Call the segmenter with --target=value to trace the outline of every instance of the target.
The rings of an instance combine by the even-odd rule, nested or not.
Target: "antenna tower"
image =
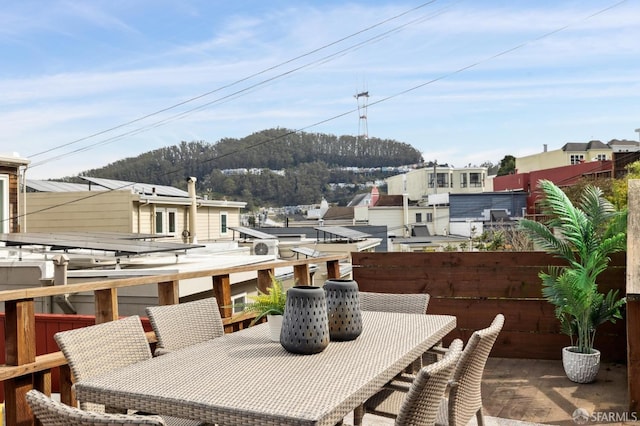
[[[356,139],[357,142],[361,137],[364,141],[368,140],[368,135],[367,112],[369,94],[368,91],[363,91],[353,96],[356,98],[358,105],[359,120],[358,125],[358,133]]]

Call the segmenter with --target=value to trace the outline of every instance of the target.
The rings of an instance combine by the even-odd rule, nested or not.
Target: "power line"
[[[471,64],[460,68],[420,84],[414,86],[392,95],[386,97],[369,104],[369,106],[374,106],[419,89],[462,72],[499,57],[506,55],[522,48],[532,43],[554,35],[576,24],[587,20],[613,9],[628,1],[622,0],[570,24],[566,25],[510,48],[502,51]],[[212,158],[200,161],[199,164],[207,163],[236,153],[240,151],[257,147],[306,130],[351,114],[359,110],[356,108],[333,116],[285,133],[276,137],[270,138],[226,153]],[[328,55],[324,60],[337,54],[341,54],[353,48],[360,48],[362,43],[367,43],[380,37],[386,37],[390,33],[404,27],[400,26],[395,29],[382,34],[357,44],[335,54]],[[97,194],[81,198],[75,201],[80,201],[87,198],[91,198],[98,195],[110,192],[110,190],[101,192]],[[181,171],[176,169],[160,175],[165,176]],[[58,207],[54,205],[38,211],[39,212],[52,209]],[[191,113],[205,106],[201,106],[186,112]],[[234,94],[241,93],[250,89],[242,89]],[[124,134],[110,139],[119,138],[124,137]],[[279,76],[277,76],[264,81],[271,81]],[[156,125],[162,125],[165,121],[156,123]],[[255,87],[263,83],[259,83],[249,87]],[[74,201],[71,201],[60,205],[70,204]],[[290,71],[281,75],[289,74],[294,71]],[[138,129],[137,132],[145,131],[142,129]],[[419,7],[432,3],[430,2]],[[308,66],[308,64],[301,67],[300,68]],[[232,95],[220,99],[225,99]],[[206,105],[210,104],[216,101],[213,101]]]
[[[321,51],[390,22],[436,2],[438,0],[431,0],[415,7],[365,28],[349,35],[280,63],[244,77],[233,82],[159,110],[142,116],[129,121],[75,140],[48,149],[31,155],[30,157],[36,157],[84,141],[139,122],[195,101],[234,86],[298,60],[314,54]]]
[[[248,93],[261,86],[309,67],[326,63],[371,43],[384,39],[410,25],[436,17],[446,9],[430,15],[420,17],[365,40],[323,57],[299,66],[241,89],[198,106],[134,130],[129,131],[62,154],[39,161],[31,164],[31,168],[39,166],[64,157],[86,151],[95,147],[111,143],[125,137],[139,134],[183,118],[223,101],[227,101]],[[76,143],[73,142],[51,149],[46,152]],[[292,61],[291,60],[269,69],[274,69]],[[126,126],[126,124],[110,129],[115,130]],[[161,111],[165,112],[175,107],[170,107]],[[160,113],[160,112],[145,116],[150,117]],[[82,139],[84,141],[94,136],[90,136]],[[434,1],[418,6],[422,7]],[[334,45],[338,42],[334,42],[326,46]],[[202,99],[203,95],[193,99]],[[382,21],[387,22],[396,17]],[[224,87],[232,87],[234,83]],[[104,134],[111,130],[98,133]],[[179,104],[183,106],[187,101]],[[309,55],[300,55],[299,58]],[[207,92],[210,94],[218,91]],[[363,31],[354,34],[361,34]],[[345,40],[350,37],[340,39]],[[248,78],[239,81],[248,80]],[[321,50],[321,48],[313,52]],[[354,111],[349,111],[348,114]]]

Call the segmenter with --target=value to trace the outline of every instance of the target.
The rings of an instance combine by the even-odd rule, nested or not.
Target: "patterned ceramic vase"
[[[362,321],[359,297],[359,289],[356,281],[348,279],[331,279],[326,281],[323,287],[326,295],[329,324],[330,339],[337,341],[346,341],[355,339],[362,333]]]
[[[280,343],[289,352],[301,354],[312,354],[322,352],[328,345],[330,340],[325,292],[322,287],[310,286],[295,286],[288,289],[285,309],[280,337]]]

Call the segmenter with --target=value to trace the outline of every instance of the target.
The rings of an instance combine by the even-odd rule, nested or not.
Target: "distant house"
[[[612,160],[614,153],[629,152],[635,152],[640,151],[640,143],[635,141],[621,140],[614,139],[607,143],[596,140],[584,143],[578,142],[571,142],[567,143],[560,149],[548,151],[545,144],[543,152],[537,154],[516,158],[516,173],[524,173],[566,166],[599,161]]]
[[[228,228],[240,225],[240,211],[247,203],[223,200],[209,200],[195,195],[195,182],[192,196],[186,191],[173,187],[90,177],[83,177],[87,184],[72,184],[48,181],[27,180],[26,229],[30,232],[97,231],[152,234],[162,235],[165,240],[174,240],[184,242],[208,242],[233,239],[233,232]]]
[[[390,195],[400,195],[407,194],[409,200],[416,201],[425,199],[429,196],[438,194],[455,193],[480,193],[486,190],[487,171],[487,167],[471,167],[457,168],[445,166],[438,166],[434,168],[429,167],[412,170],[406,173],[393,176],[386,179],[387,187],[387,193]]]
[[[21,227],[21,218],[24,212],[24,204],[23,200],[20,196],[20,186],[24,177],[24,172],[30,161],[14,153],[10,155],[0,155],[0,232],[4,233],[15,232],[19,232]]]

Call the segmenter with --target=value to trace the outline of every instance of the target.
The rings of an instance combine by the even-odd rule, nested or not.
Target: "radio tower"
[[[367,115],[368,99],[369,95],[368,91],[364,91],[353,96],[356,98],[358,104],[359,120],[358,129],[358,133],[356,139],[357,143],[361,137],[364,141],[368,140],[368,132]]]

